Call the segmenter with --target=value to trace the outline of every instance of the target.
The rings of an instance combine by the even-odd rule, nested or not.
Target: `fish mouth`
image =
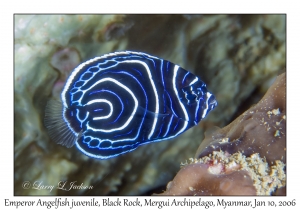
[[[218,104],[218,103],[215,98],[210,104],[209,106],[211,107],[210,110],[213,110]]]
[[[210,110],[213,110],[218,104],[218,103],[215,97],[213,97],[213,98],[210,102],[209,104],[210,108]]]

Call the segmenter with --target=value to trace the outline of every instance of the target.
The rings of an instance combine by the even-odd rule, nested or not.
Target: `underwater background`
[[[162,192],[180,169],[180,164],[194,156],[204,136],[204,132],[216,127],[223,127],[259,101],[280,73],[285,72],[286,60],[286,15],[137,15],[122,15],[14,15],[14,22],[14,165],[14,195],[149,195]],[[44,125],[45,107],[49,99],[60,97],[60,92],[68,75],[81,62],[103,54],[122,50],[141,51],[165,59],[177,64],[198,76],[206,83],[208,88],[216,97],[218,105],[209,115],[196,126],[174,139],[142,146],[130,153],[106,160],[100,160],[89,158],[73,147],[69,149],[53,142],[49,137]],[[76,185],[93,186],[93,189],[63,190],[54,188],[53,190],[46,189],[40,190],[22,187],[25,181],[46,186],[55,185],[61,182],[76,182]]]

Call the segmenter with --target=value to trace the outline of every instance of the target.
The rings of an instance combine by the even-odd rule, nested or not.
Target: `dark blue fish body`
[[[56,142],[70,147],[75,144],[80,151],[87,155],[95,158],[106,159],[134,150],[140,145],[169,139],[177,136],[201,121],[217,104],[214,96],[206,90],[206,86],[197,76],[170,62],[144,53],[127,51],[112,53],[86,61],[75,68],[69,77],[61,94],[62,104],[61,110],[63,122],[58,123],[54,116],[56,111],[52,108],[53,104],[49,103],[46,110],[46,124],[51,136]]]

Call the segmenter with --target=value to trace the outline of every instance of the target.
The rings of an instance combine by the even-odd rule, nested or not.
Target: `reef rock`
[[[194,159],[192,157],[189,164],[184,164],[184,167],[179,171],[174,180],[169,183],[166,190],[162,195],[270,195],[274,194],[279,195],[285,194],[286,176],[285,170],[286,158],[286,76],[283,72],[276,80],[259,103],[255,105],[245,112],[226,127],[217,130],[210,134],[206,134],[206,137],[200,145]]]
[[[172,179],[180,168],[179,163],[190,157],[201,142],[205,130],[212,126],[222,127],[247,109],[249,104],[257,103],[278,73],[286,64],[286,15],[281,15],[14,15],[15,46],[14,87],[14,177],[15,195],[149,195]],[[206,83],[209,90],[215,94],[219,106],[197,126],[174,139],[142,146],[133,152],[108,160],[89,159],[74,147],[69,149],[54,143],[50,138],[43,123],[47,101],[59,96],[66,78],[75,66],[84,61],[103,54],[123,50],[141,51],[173,62],[194,73]],[[76,185],[93,186],[93,189],[72,190],[66,191],[59,189],[48,190],[24,189],[21,184],[25,181],[43,181],[43,185],[57,186],[60,181],[76,182]],[[277,120],[276,131],[270,124],[270,132],[276,132],[277,138],[284,138],[279,127],[284,121]],[[271,109],[270,117],[277,117]],[[284,161],[278,153],[276,159]],[[251,152],[251,148],[244,152]],[[253,128],[249,125],[248,130]],[[274,149],[271,143],[270,148]]]

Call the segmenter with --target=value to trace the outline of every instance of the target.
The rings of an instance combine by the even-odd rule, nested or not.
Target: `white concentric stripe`
[[[61,97],[64,107],[68,108],[68,107],[65,97],[67,91],[68,91],[71,84],[74,78],[81,69],[85,66],[93,62],[102,58],[103,57],[96,57],[94,58],[89,60],[83,63],[82,63],[72,71],[71,75],[69,76],[65,85],[61,94]]]
[[[188,85],[190,86],[197,82],[198,81],[198,77],[197,77]]]
[[[195,119],[197,119],[198,112],[200,107],[201,97],[197,102],[197,106],[195,110]],[[201,119],[198,119],[199,122]]]
[[[124,129],[131,121],[135,114],[138,106],[138,101],[137,99],[131,90],[127,87],[121,83],[114,79],[110,78],[106,78],[99,80],[96,82],[90,87],[86,90],[83,91],[83,95],[89,90],[98,84],[106,81],[110,81],[118,85],[126,90],[133,98],[135,103],[133,112],[132,113],[128,119],[123,126],[122,126],[118,128],[108,130],[102,129],[97,129],[90,127],[87,123],[87,129],[92,129],[93,131],[110,132],[111,132]]]
[[[113,56],[120,55],[127,55],[129,56],[131,54],[142,56],[147,56],[156,59],[160,59],[156,57],[149,55],[145,53],[129,51],[123,51],[119,52],[109,53],[89,60],[82,63],[73,70],[68,78],[64,87],[61,94],[61,97],[63,104],[64,107],[68,108],[65,97],[66,93],[68,90],[75,77],[81,69],[82,69],[87,65],[95,61],[108,58]]]
[[[183,132],[186,128],[188,124],[189,118],[189,117],[186,111],[185,107],[181,102],[178,96],[178,92],[176,86],[176,78],[179,67],[180,66],[176,65],[174,66],[173,81],[172,79],[173,85],[173,89],[180,105],[185,116],[184,125],[180,131],[175,135],[177,135]]]
[[[172,122],[174,115],[171,115],[171,117],[167,127],[167,129],[163,137],[163,138],[166,137],[170,129],[170,126]]]
[[[139,63],[144,66],[148,74],[150,82],[151,82],[152,88],[154,92],[156,101],[155,104],[156,104],[155,109],[155,113],[159,113],[159,101],[156,87],[155,86],[154,81],[153,81],[151,72],[147,64],[144,62],[137,60],[127,60],[125,61],[120,62],[123,63]],[[157,119],[158,118],[154,117],[154,121],[150,132],[148,136],[148,138],[149,140],[152,136],[154,132],[157,123]]]
[[[111,102],[105,99],[95,99],[90,101],[85,105],[89,105],[95,103],[99,103],[103,102],[108,104],[110,107],[110,113],[108,115],[99,117],[94,117],[93,120],[97,120],[106,119],[110,117],[112,115],[113,111],[113,106]]]
[[[90,157],[101,159],[108,159],[110,158],[119,156],[119,155],[127,153],[132,151],[136,149],[136,148],[131,149],[117,154],[107,156],[103,156],[92,153],[90,153],[85,150],[79,145],[78,141],[76,141],[75,144],[80,151],[84,154]]]
[[[128,51],[124,51],[122,52],[117,52],[106,54],[102,56],[91,59],[81,64],[73,70],[66,83],[61,94],[61,97],[63,104],[64,107],[68,108],[68,104],[67,104],[65,96],[70,86],[78,72],[87,65],[95,61],[108,58],[113,56],[120,55],[128,55],[133,54],[141,56],[147,56],[151,58],[158,59],[157,57],[149,55],[145,53]],[[142,64],[146,69],[149,76],[150,81],[156,98],[156,107],[155,112],[158,113],[159,111],[159,105],[158,107],[159,102],[157,92],[155,86],[150,70],[147,65],[143,62],[138,60],[125,60],[127,61],[119,62],[120,63],[126,62],[128,63],[132,63],[137,62]],[[154,118],[153,126],[152,127],[151,131],[148,136],[149,139],[153,134],[157,123],[157,118]],[[69,124],[66,119],[64,119],[67,124]],[[75,132],[71,129],[75,134],[77,132]],[[65,108],[64,111],[65,113]]]
[[[63,118],[63,119],[67,125],[68,127],[75,136],[78,137],[79,133],[75,132],[68,120],[65,118],[65,114],[67,110],[66,106],[65,108],[64,106],[62,114]]]
[[[76,109],[76,116],[79,121],[80,121],[81,127],[82,127],[83,122],[88,118],[89,114],[89,112],[87,112],[85,117],[82,121],[79,116],[79,111],[80,110]]]
[[[212,95],[211,93],[207,92],[206,95],[206,103],[205,101],[206,107],[203,111],[202,118],[203,118],[207,115],[207,111],[209,107],[208,108],[209,104],[208,101]]]

